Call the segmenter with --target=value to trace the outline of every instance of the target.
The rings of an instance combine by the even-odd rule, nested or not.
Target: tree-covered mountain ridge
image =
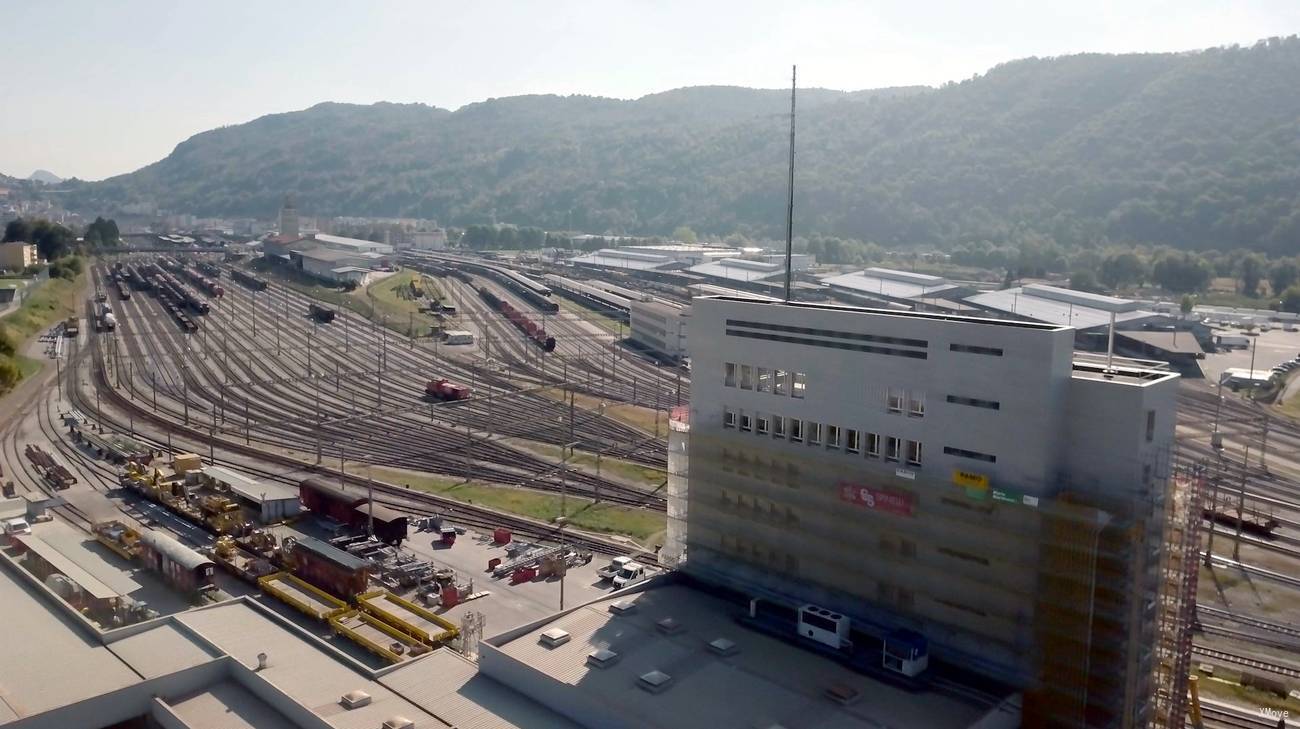
[[[1289,255],[1300,246],[1300,39],[1292,37],[1193,52],[1114,55],[1090,54],[1013,61],[956,84],[850,92],[806,88],[799,93],[795,226],[799,232],[857,238],[889,247],[1054,241],[1064,246],[1148,244],[1194,249],[1250,248]],[[427,217],[454,225],[500,221],[545,228],[617,234],[665,234],[684,224],[701,233],[741,233],[779,237],[783,231],[789,91],[695,86],[629,100],[538,95],[491,99],[452,111],[424,105],[328,103],[197,134],[160,162],[100,183],[68,183],[70,205],[101,213],[142,202],[201,215],[271,216],[285,192],[295,192],[301,209],[312,214]]]

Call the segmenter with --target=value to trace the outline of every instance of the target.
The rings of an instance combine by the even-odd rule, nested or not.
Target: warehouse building
[[[1170,479],[1178,375],[1127,361],[1074,356],[1075,331],[1068,326],[836,306],[712,297],[693,300],[692,336],[714,344],[693,352],[685,570],[701,580],[796,611],[810,603],[835,613],[855,645],[890,649],[891,635],[916,635],[934,658],[1024,688],[1026,724],[1132,726],[1153,709],[1157,647],[1172,645],[1174,628],[1155,630],[1157,597],[1170,588],[1159,569],[1170,551],[1166,546]]]
[[[236,497],[241,504],[254,510],[262,523],[266,524],[280,522],[298,515],[301,511],[301,505],[297,489],[278,483],[261,481],[221,466],[209,466],[202,469],[200,479],[210,485],[225,487]]]
[[[687,356],[687,327],[690,316],[690,308],[647,297],[629,300],[630,339],[636,344],[658,355],[673,361],[679,361]]]
[[[864,306],[901,305],[908,309],[950,309],[962,299],[975,293],[971,287],[955,284],[943,277],[875,267],[860,271],[823,277],[821,281],[826,284],[834,295],[846,302]]]
[[[380,254],[343,251],[319,247],[306,247],[292,250],[289,254],[291,265],[306,273],[325,280],[337,282],[350,281],[364,283],[374,268],[380,266],[385,261]]]

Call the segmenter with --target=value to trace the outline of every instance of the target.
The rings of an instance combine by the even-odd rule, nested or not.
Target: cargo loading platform
[[[280,572],[259,578],[258,583],[265,592],[317,620],[324,621],[347,610],[347,604],[310,584],[286,572]]]
[[[436,646],[455,638],[459,632],[455,624],[438,615],[388,591],[376,591],[357,596],[357,604],[363,610],[378,619],[404,633],[415,637],[429,646]]]

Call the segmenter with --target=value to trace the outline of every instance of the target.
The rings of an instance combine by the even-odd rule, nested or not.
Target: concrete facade
[[[19,271],[29,266],[35,265],[38,261],[36,245],[32,244],[19,242],[0,243],[0,269]]]
[[[880,636],[902,627],[926,634],[934,656],[1025,687],[1044,674],[1039,616],[1053,612],[1046,545],[1073,527],[1116,541],[1136,519],[1161,513],[1167,454],[1173,439],[1177,374],[1166,371],[1075,362],[1073,329],[1063,326],[808,304],[783,304],[710,297],[693,300],[692,335],[713,345],[693,353],[686,571],[703,580],[794,606],[810,601],[848,614],[864,636]],[[1133,591],[1094,599],[1112,600],[1118,623],[1103,626],[1100,619],[1070,628],[1088,636],[1118,629],[1121,655],[1096,656],[1096,667],[1129,680],[1120,704],[1142,693],[1143,657],[1136,648],[1145,615],[1142,597],[1158,589],[1146,567],[1155,556],[1116,542],[1110,564],[1093,554],[1091,570],[1109,569]],[[1159,519],[1147,519],[1149,541],[1160,543]]]
[[[687,356],[687,326],[690,316],[690,309],[660,301],[649,301],[634,299],[629,302],[629,320],[632,340],[673,360],[678,360]]]

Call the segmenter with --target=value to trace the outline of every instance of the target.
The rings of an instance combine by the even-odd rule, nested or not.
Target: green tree
[[[15,354],[17,345],[14,339],[6,327],[0,326],[0,355],[11,357]]]
[[[1281,299],[1281,310],[1293,313],[1300,313],[1300,285],[1292,285],[1283,292]]]
[[[0,360],[0,394],[6,393],[14,387],[21,378],[21,372],[15,362],[7,357]]]
[[[1183,315],[1191,314],[1195,305],[1195,299],[1189,294],[1185,294],[1180,301],[1180,310]]]
[[[1100,289],[1096,276],[1089,270],[1082,270],[1071,274],[1069,281],[1071,289],[1087,292],[1098,292]]]
[[[39,255],[46,260],[52,261],[62,257],[71,252],[75,241],[72,231],[61,225],[44,219],[40,219],[31,224],[31,242],[35,244]]]
[[[1111,254],[1102,260],[1098,275],[1101,282],[1111,289],[1116,289],[1131,284],[1141,284],[1147,269],[1139,256],[1131,252]]]
[[[1239,269],[1242,286],[1242,293],[1247,296],[1254,297],[1259,295],[1259,286],[1264,276],[1265,270],[1265,259],[1257,254],[1248,254],[1239,261]]]
[[[1293,259],[1283,259],[1274,263],[1269,271],[1271,290],[1275,296],[1289,288],[1300,279],[1300,268]]]
[[[1166,254],[1156,261],[1152,273],[1153,280],[1166,290],[1177,293],[1189,293],[1204,290],[1210,281],[1213,272],[1209,264],[1198,256],[1188,253],[1177,254],[1172,252]]]
[[[689,226],[678,226],[673,232],[672,237],[677,240],[687,244],[694,244],[698,242],[698,236]]]
[[[31,223],[20,217],[11,221],[6,224],[3,240],[3,242],[33,242]]]

